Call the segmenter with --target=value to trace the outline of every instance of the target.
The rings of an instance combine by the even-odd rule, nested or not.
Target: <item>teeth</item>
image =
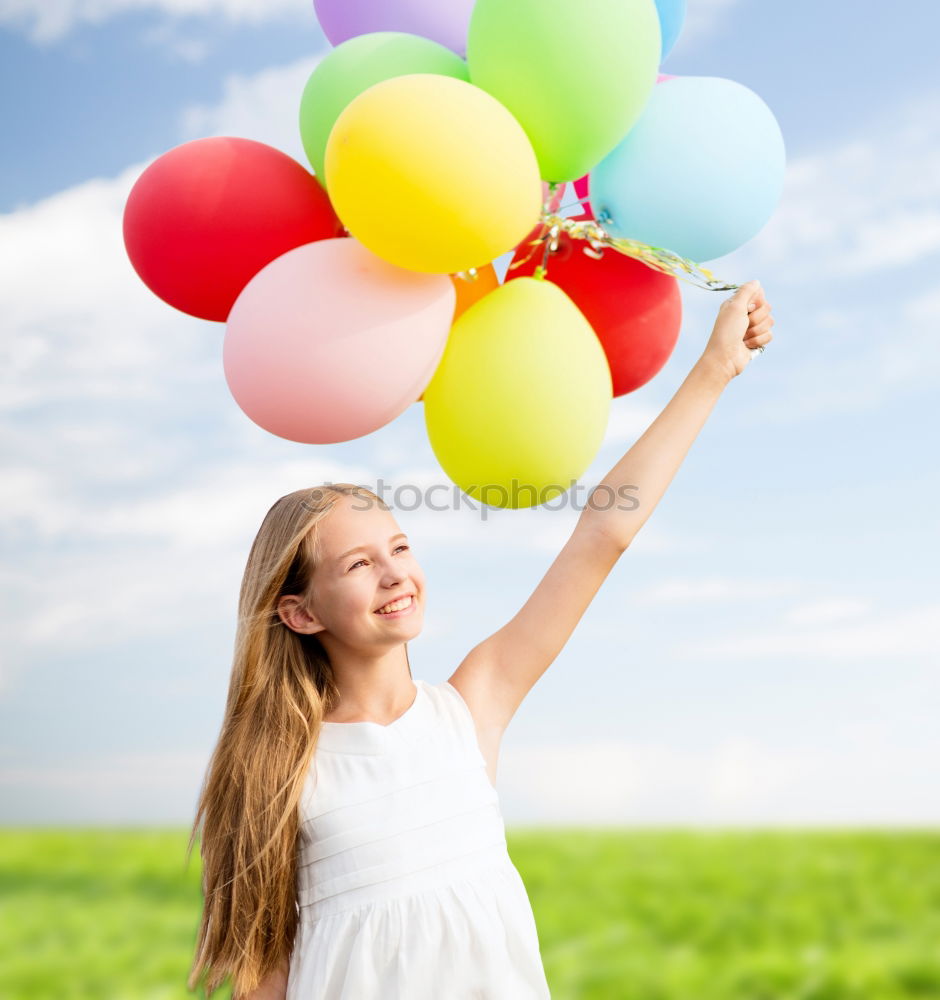
[[[376,613],[388,613],[403,609],[407,607],[411,604],[412,598],[409,597],[383,607]]]

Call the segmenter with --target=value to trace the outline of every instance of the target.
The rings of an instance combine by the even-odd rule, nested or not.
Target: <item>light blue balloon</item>
[[[742,84],[723,78],[689,76],[666,80],[657,84],[639,119],[621,143],[590,173],[590,202],[596,218],[612,234],[670,250],[700,264],[734,251],[759,232],[773,214],[782,193],[785,170],[784,138],[772,111],[758,95]]]
[[[660,64],[664,60],[673,47],[679,35],[686,16],[686,0],[656,0],[656,6],[659,14],[661,29],[661,51]]]

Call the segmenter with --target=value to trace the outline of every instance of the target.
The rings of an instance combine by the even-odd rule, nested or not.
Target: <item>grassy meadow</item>
[[[940,832],[551,830],[508,830],[510,853],[528,888],[538,924],[542,953],[554,1000],[940,1000]],[[4,1000],[183,1000],[204,995],[185,988],[201,905],[198,848],[186,868],[186,830],[22,829],[0,830],[0,997]],[[230,1000],[227,986],[212,996]]]

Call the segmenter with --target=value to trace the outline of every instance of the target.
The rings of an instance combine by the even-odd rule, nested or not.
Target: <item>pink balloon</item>
[[[677,78],[676,75],[664,74],[659,74],[657,78],[657,83],[661,82],[665,80]]]
[[[556,213],[561,206],[567,186],[566,182],[558,183],[557,188],[553,196],[551,193],[550,183],[546,181],[542,181],[543,205],[547,203],[547,208],[549,212]]]
[[[312,444],[338,443],[360,437],[388,424],[418,399],[430,381],[443,354],[454,313],[456,292],[449,276],[404,270],[372,254],[353,238],[332,238],[300,246],[271,261],[250,280],[234,303],[227,322],[223,347],[223,369],[230,391],[245,414],[269,433],[294,441]]]

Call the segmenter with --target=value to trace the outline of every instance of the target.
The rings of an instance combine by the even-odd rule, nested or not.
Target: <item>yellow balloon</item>
[[[537,223],[541,207],[541,184],[536,156],[522,126],[498,100],[468,82],[435,74],[411,74],[377,83],[355,98],[342,112],[329,135],[325,157],[326,181],[332,203],[347,230],[372,252],[403,268],[434,273],[451,273],[483,265],[515,247]]]
[[[504,284],[472,306],[453,326],[442,358],[424,393],[425,421],[431,446],[446,475],[467,494],[491,506],[519,508],[539,505],[568,490],[592,462],[604,438],[612,397],[612,377],[603,347],[584,315],[558,285],[525,276]]]

